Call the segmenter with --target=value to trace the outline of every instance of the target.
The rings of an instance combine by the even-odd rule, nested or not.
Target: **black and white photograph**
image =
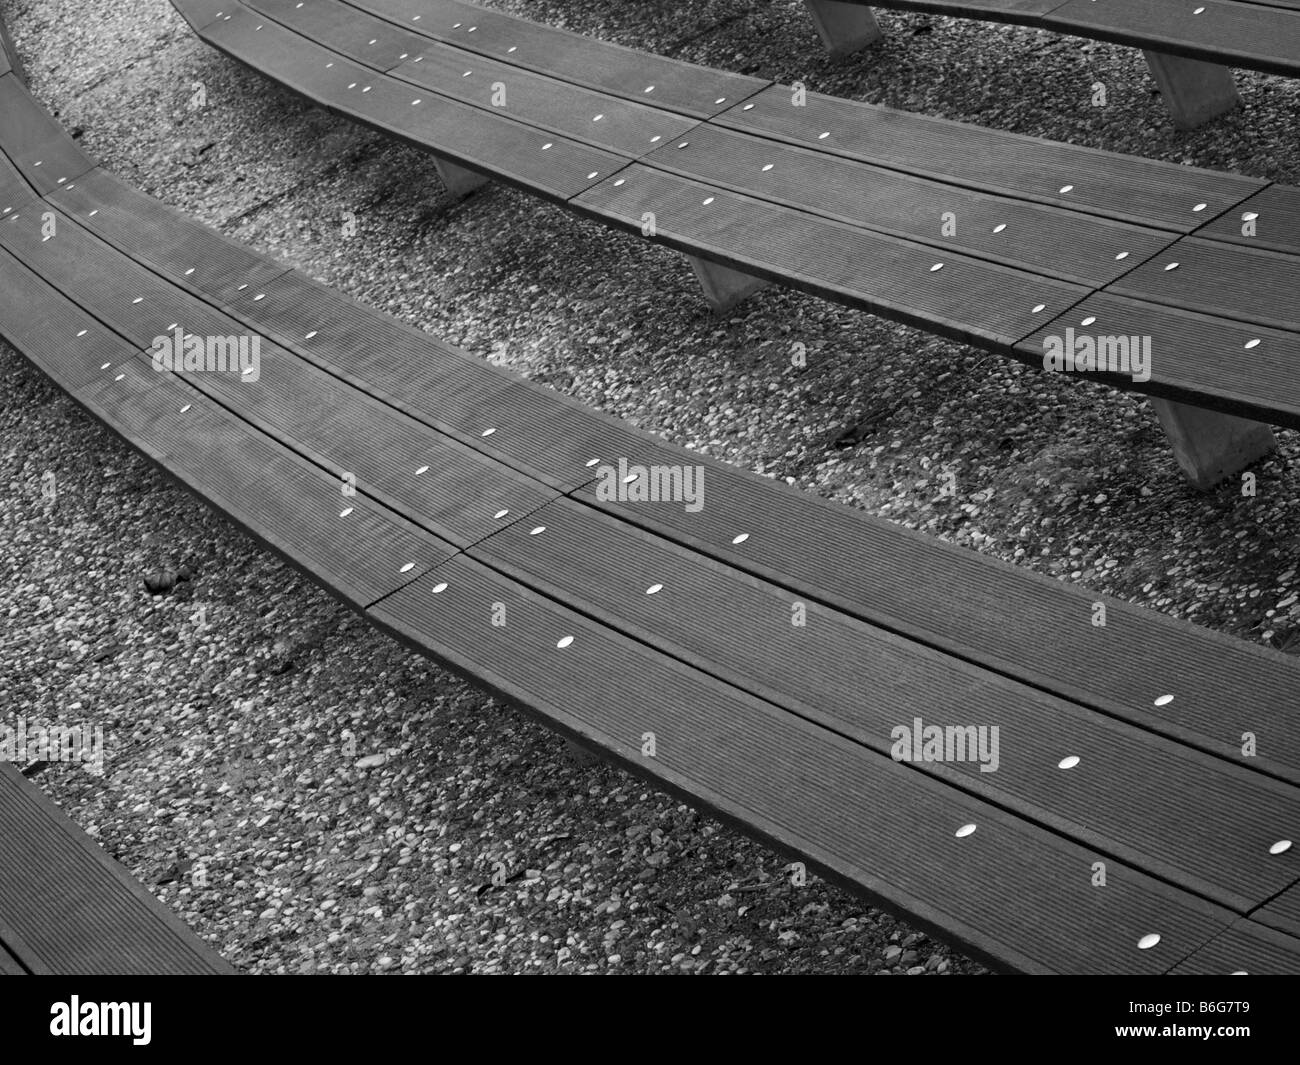
[[[1092,977],[1053,1042],[1263,1046],[1288,1021],[1277,982],[1159,981],[1158,976],[1300,976],[1300,349],[1300,2],[1280,0],[0,0],[0,974],[26,975],[16,1048],[191,1048],[198,1028],[267,997],[256,982],[211,982],[198,1002],[172,976],[871,975],[955,980],[870,985],[891,1010],[969,1003],[991,1021],[1017,1010],[1025,1046],[1044,1017],[991,976]],[[318,1004],[421,1002],[405,985],[324,982]]]

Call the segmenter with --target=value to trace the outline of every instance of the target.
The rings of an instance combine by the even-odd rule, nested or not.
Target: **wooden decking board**
[[[191,374],[191,385],[219,401],[252,424],[335,474],[350,473],[377,498],[405,514],[416,514],[434,535],[463,547],[500,528],[499,510],[521,517],[557,494],[398,413],[362,391],[331,376],[283,348],[268,343],[262,346],[258,380],[247,380],[236,371]],[[187,335],[222,337],[247,335],[238,323],[198,298],[193,298],[89,235],[66,216],[61,216],[58,237],[41,241],[20,216],[16,223],[0,222],[0,243],[17,251],[45,280],[79,301],[86,311],[109,325],[137,348],[146,349],[174,323]],[[29,239],[4,244],[14,231]],[[139,305],[132,300],[137,293],[145,296]]]
[[[639,234],[646,214],[653,214],[656,241],[761,276],[962,341],[1001,350],[1034,331],[1040,319],[1060,314],[1090,293],[1087,288],[816,217],[633,163],[618,175],[575,198],[570,206]]]
[[[1161,227],[1186,233],[1264,188],[1268,182],[987,129],[809,92],[802,107],[793,107],[790,87],[774,86],[715,118],[714,123],[874,164],[963,185],[976,189],[1096,214],[1141,225]]]
[[[1043,18],[1046,27],[1108,41],[1288,76],[1300,74],[1300,12],[1282,9],[1270,4],[1199,0],[1194,4],[1171,5],[1165,0],[1070,0]]]
[[[688,514],[679,503],[600,501],[593,486],[577,491],[576,497],[798,594],[1105,713],[1295,783],[1300,783],[1300,739],[1293,726],[1299,696],[1293,678],[1294,664],[1285,656],[932,540],[860,512],[721,464],[707,465],[706,506]],[[679,449],[648,444],[639,461],[663,466],[703,460]],[[1242,759],[1242,733],[1258,736],[1258,756]],[[1107,626],[1091,625],[1093,603],[1106,602]],[[1158,708],[1153,701],[1166,693],[1175,698]]]
[[[0,152],[0,217],[36,199],[35,191],[4,154]],[[0,86],[4,79],[0,77]]]
[[[297,33],[379,71],[390,71],[411,57],[419,56],[430,40],[412,31],[332,0],[237,0],[249,9],[291,28]]]
[[[218,329],[219,317],[197,298],[182,291],[151,272],[137,266],[85,232],[71,217],[56,211],[47,202],[42,210],[34,207],[10,215],[0,222],[0,245],[78,303],[93,311],[93,316],[142,349],[149,347],[154,338],[171,334],[173,325],[180,324],[186,331],[203,335],[224,335],[227,331]],[[46,215],[54,215],[55,235],[45,240]]]
[[[698,119],[707,118],[768,85],[769,81],[689,64],[595,40],[560,29],[514,18],[505,14],[455,0],[347,0],[351,6],[411,29],[436,40],[572,83],[637,102],[651,102],[655,106]]]
[[[234,972],[230,966],[183,925],[11,765],[0,763],[0,937],[0,957],[9,956],[33,973],[194,975]],[[0,972],[9,965],[0,961]]]
[[[296,0],[246,0],[247,6],[278,21],[310,39],[363,64],[442,95],[481,108],[498,110],[525,123],[608,151],[635,158],[653,149],[655,144],[679,135],[697,124],[693,119],[540,75],[413,34],[337,0],[316,0],[301,4]]]
[[[1300,74],[1300,8],[1291,0],[1213,0],[1175,5],[1165,0],[847,0],[889,10],[917,11],[1027,26],[1289,76]]]
[[[593,411],[551,389],[528,382],[483,361],[448,348],[431,337],[339,295],[294,271],[275,280],[264,289],[264,300],[254,303],[247,289],[226,310],[333,373],[362,386],[383,401],[555,490],[567,492],[593,479],[586,462],[594,456],[625,453],[630,434],[623,423]]]
[[[1108,287],[1107,292],[1152,301],[1233,320],[1293,332],[1300,332],[1300,305],[1295,298],[1300,290],[1300,257],[1196,237],[1186,238]]]
[[[329,110],[420,147],[453,158],[457,163],[551,199],[566,200],[622,166],[625,158],[527,125],[496,111],[486,111],[422,89],[357,64],[241,6],[204,31],[204,39],[227,54],[260,72],[274,71],[275,79]]]
[[[788,591],[707,560],[677,545],[564,499],[474,546],[467,554],[586,615],[888,756],[894,745],[893,730],[921,718],[929,724],[998,726],[1000,761],[991,773],[982,771],[974,756],[962,763],[916,763],[918,768],[1135,866],[1244,913],[1300,878],[1300,857],[1270,856],[1268,849],[1288,826],[1300,823],[1300,794],[1294,788],[997,676],[814,604],[806,604],[806,627],[791,625],[793,598]],[[1059,760],[1072,753],[1083,760],[1074,772],[1058,769]]]
[[[18,78],[12,73],[0,75],[0,142],[21,174],[43,194],[81,175],[94,164],[43,108],[32,106],[31,98]]]
[[[131,355],[134,349],[104,325],[73,306],[39,277],[5,250],[0,250],[0,335],[15,348],[23,352],[63,388],[74,392],[85,385],[102,378],[104,362],[115,365]]]
[[[207,28],[218,18],[228,14],[236,5],[239,0],[184,0],[183,3],[175,5],[177,10],[196,32]]]
[[[1077,336],[1151,338],[1150,381],[1135,384],[1130,377],[1118,384],[1164,398],[1278,425],[1300,429],[1300,333],[1276,330],[1103,292],[1089,298],[1018,345],[1027,360],[1043,361],[1045,338],[1054,336],[1063,343],[1069,327]]]
[[[269,259],[209,228],[192,222],[181,224],[182,216],[151,197],[144,195],[99,166],[48,196],[50,202],[110,243],[141,261],[174,284],[225,303],[243,289],[260,292],[262,287],[290,268]]]
[[[29,970],[22,966],[18,960],[3,944],[4,927],[0,924],[0,975],[30,975]]]
[[[128,441],[164,464],[173,477],[347,603],[358,609],[383,597],[454,552],[456,548],[401,519],[367,498],[362,484],[355,496],[343,497],[339,481],[252,428],[247,423],[173,375],[155,372],[142,355],[117,368],[105,381],[86,387],[75,397]]]
[[[992,195],[873,166],[735,130],[701,124],[684,137],[665,144],[642,160],[646,165],[730,191],[760,197],[788,207],[1068,281],[1098,287],[1117,278],[1173,242],[1174,234],[999,195]],[[945,225],[949,215],[955,232]]]
[[[515,521],[544,505],[556,493],[401,414],[358,389],[345,385],[280,348],[263,352],[260,381],[250,386],[235,375],[195,374],[195,386],[248,421],[338,476],[350,472],[369,495],[446,541],[463,548],[493,533],[507,520]]]
[[[1249,975],[1295,975],[1300,969],[1300,940],[1263,926],[1254,921],[1244,919],[1235,923],[1176,966],[1171,975],[1232,975],[1242,973]],[[1241,1020],[1248,1023],[1248,1015]]]
[[[1252,914],[1255,921],[1281,931],[1291,936],[1300,937],[1300,886],[1293,886]],[[1296,849],[1294,845],[1288,853],[1294,853]]]
[[[1240,204],[1236,208],[1198,230],[1195,236],[1235,243],[1247,246],[1300,255],[1300,188],[1293,186],[1273,185]],[[1249,222],[1253,222],[1254,232],[1244,232]],[[1257,216],[1251,220],[1247,215]]]
[[[373,621],[552,723],[605,749],[636,772],[746,826],[749,831],[899,910],[995,963],[1025,971],[1161,972],[1226,926],[1227,912],[1113,862],[1104,891],[1090,886],[1093,852],[1032,826],[889,759],[748,696],[529,591],[461,556],[403,589],[369,612]],[[1136,950],[1137,939],[1153,930],[1163,936],[1155,951]],[[488,615],[493,602],[504,603],[509,625],[496,628]],[[645,732],[655,733],[655,757],[640,754]],[[955,839],[958,826],[976,823],[975,834]],[[569,647],[556,647],[564,636],[575,637]]]

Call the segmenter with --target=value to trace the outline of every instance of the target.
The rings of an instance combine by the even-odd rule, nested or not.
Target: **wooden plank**
[[[503,115],[437,96],[353,62],[239,6],[229,19],[222,18],[203,32],[205,41],[335,113],[440,155],[466,167],[521,187],[547,198],[565,200],[623,166],[623,157],[528,126]]]
[[[1300,289],[1300,258],[1271,251],[1192,237],[1183,240],[1108,287],[1107,292],[1160,303],[1243,322],[1253,326],[1265,326],[1290,332],[1300,332],[1300,309],[1294,296]]]
[[[357,62],[382,72],[390,71],[412,57],[420,55],[429,40],[410,29],[399,26],[333,0],[311,0],[305,3],[298,0],[233,0],[239,4]]]
[[[23,967],[14,955],[0,941],[0,975],[30,975],[29,971]]]
[[[571,201],[571,207],[633,232],[643,232],[646,217],[653,217],[655,241],[775,282],[785,284],[962,341],[1002,350],[1034,330],[1039,321],[1061,313],[1088,294],[1086,288],[835,222],[634,164],[624,171]]]
[[[260,365],[254,378],[235,370],[190,373],[192,385],[338,477],[349,473],[377,499],[405,515],[418,515],[418,522],[442,539],[463,547],[495,531],[505,515],[526,515],[556,494],[415,422],[362,392],[259,337]],[[37,270],[48,283],[77,298],[83,307],[141,350],[179,332],[201,338],[251,338],[236,321],[174,287],[87,234],[63,215],[58,239],[46,241],[21,217],[17,223],[0,223],[0,242]]]
[[[1272,185],[1196,231],[1196,236],[1296,255],[1300,255],[1300,188],[1284,185]]]
[[[434,338],[342,296],[295,272],[278,278],[265,288],[264,299],[256,303],[251,289],[227,307],[229,312],[344,378],[363,385],[378,398],[552,488],[565,492],[592,480],[587,463],[595,456],[615,452],[629,431],[622,422],[584,407],[574,400],[443,345]]]
[[[1295,45],[1300,36],[1300,12],[1291,0],[1207,0],[1193,4],[1170,5],[1166,0],[848,0],[863,5],[1028,26],[1170,53],[1290,76],[1300,73],[1300,53]]]
[[[1163,972],[1227,926],[1227,912],[1115,863],[1104,890],[1091,886],[1092,853],[823,729],[742,693],[460,557],[450,561],[367,612],[375,623],[576,738],[603,748],[630,769],[720,815],[852,889],[943,933],[963,949],[1000,966],[1021,971]],[[1162,937],[1154,950],[1138,950],[1137,941],[1152,931]],[[508,625],[491,624],[493,603],[503,603]],[[654,757],[641,755],[647,732],[655,737]],[[977,825],[975,833],[958,839],[956,830],[967,823]]]
[[[805,604],[801,626],[792,625],[793,598],[787,590],[753,578],[572,501],[562,499],[474,546],[468,555],[600,622],[889,757],[896,744],[895,730],[921,719],[930,725],[983,728],[990,759],[964,749],[961,762],[914,761],[917,768],[1082,843],[1244,913],[1300,878],[1300,858],[1268,853],[1283,827],[1300,821],[1300,793],[1295,788],[1036,691],[814,604]],[[700,508],[708,504],[709,470],[695,480]],[[1058,767],[1067,755],[1082,760],[1073,770]]]
[[[173,6],[196,32],[206,28],[219,18],[224,18],[237,6],[238,0],[178,0]]]
[[[848,0],[852,3],[869,4],[883,8],[925,12],[952,17],[962,17],[994,20],[1001,23],[1031,25],[1041,25],[1041,17],[1061,5],[1065,0]]]
[[[307,5],[294,0],[248,0],[248,6],[313,40],[356,61],[439,94],[487,110],[496,110],[524,123],[612,152],[635,158],[696,125],[693,119],[530,72],[524,69],[416,35],[337,0],[317,0]]]
[[[188,220],[159,201],[143,194],[99,166],[48,195],[49,202],[137,261],[146,260],[152,270],[193,294],[210,296],[221,303],[248,289],[258,290],[289,269],[206,226]]]
[[[1137,299],[1104,293],[1092,296],[1018,345],[1026,359],[1042,367],[1047,337],[1056,337],[1063,345],[1069,328],[1076,336],[1150,338],[1149,381],[1136,381],[1131,374],[1078,373],[1163,398],[1269,423],[1300,428],[1300,336],[1291,331],[1261,328],[1257,325]]]
[[[1300,972],[1300,941],[1249,920],[1240,920],[1191,955],[1172,970],[1172,975],[1282,975],[1293,976]]]
[[[526,21],[457,0],[348,0],[350,5],[447,44],[624,99],[644,102],[697,119],[707,118],[768,85],[768,81],[690,64],[595,40],[565,30]]]
[[[0,336],[12,346],[23,353],[64,389],[74,392],[90,382],[102,379],[106,362],[110,367],[129,357],[134,349],[101,323],[83,312],[56,292],[37,275],[4,250],[0,250]]]
[[[801,107],[792,106],[792,89],[776,85],[717,117],[714,123],[880,166],[1018,198],[1083,211],[1136,224],[1188,232],[1264,188],[1266,182],[1012,134],[808,92]]]
[[[205,975],[234,973],[234,969],[187,928],[11,765],[0,761],[0,940],[0,958],[8,954],[33,973],[75,975]],[[13,969],[7,962],[0,962],[0,972]]]
[[[1300,12],[1268,4],[1200,0],[1196,3],[1171,6],[1164,0],[1070,0],[1045,16],[1042,24],[1053,29],[1145,48],[1288,76],[1300,74]]]
[[[4,154],[0,151],[0,218],[36,199],[35,191]],[[4,79],[0,77],[0,87],[2,87]]]
[[[1295,937],[1300,937],[1300,885],[1291,887],[1252,915],[1256,921]],[[1294,853],[1294,846],[1286,853]]]
[[[357,609],[377,600],[454,552],[455,548],[392,514],[369,498],[362,485],[355,496],[343,496],[340,481],[260,433],[171,374],[156,373],[142,356],[114,368],[107,380],[87,386],[74,397],[131,444],[161,463],[179,482],[347,604]]]
[[[78,177],[94,165],[77,144],[47,112],[35,102],[17,77],[11,74],[0,76],[0,142],[19,172],[42,194]]]
[[[1169,245],[1175,237],[1167,231],[1109,220],[1076,211],[1038,205],[1007,196],[987,194],[720,127],[701,125],[682,138],[666,144],[642,160],[646,165],[694,180],[843,222],[1081,284],[1099,286],[1113,280]]]
[[[1292,725],[1300,705],[1295,659],[945,544],[756,475],[717,464],[708,464],[707,506],[692,514],[679,503],[598,499],[594,484],[575,494],[586,502],[796,593],[801,601],[817,600],[860,619],[1113,716],[1294,783],[1300,783],[1300,738]],[[667,466],[702,461],[697,454],[649,440],[625,453],[602,457],[604,462]],[[1255,736],[1257,753],[1243,757],[1245,733]],[[1106,625],[1092,624],[1098,602],[1106,608]]]

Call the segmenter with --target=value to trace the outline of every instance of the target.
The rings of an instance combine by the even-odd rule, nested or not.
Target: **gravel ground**
[[[35,720],[99,724],[106,730],[107,773],[52,765],[35,778],[76,820],[237,967],[250,972],[695,972],[981,973],[969,958],[813,878],[798,886],[782,858],[603,763],[581,764],[548,732],[381,636],[178,488],[89,418],[9,349],[0,346],[0,546],[6,711]],[[449,201],[428,158],[313,109],[201,45],[164,0],[0,0],[37,94],[107,166],[156,196],[370,304],[672,440],[980,551],[1284,651],[1300,645],[1294,536],[1300,517],[1296,435],[1281,431],[1279,454],[1256,466],[1257,495],[1246,498],[1233,483],[1201,496],[1184,485],[1151,412],[1137,398],[1051,376],[800,294],[769,289],[724,319],[708,314],[683,259],[502,187]],[[1239,73],[1245,110],[1194,135],[1174,132],[1136,51],[1024,30],[918,15],[880,14],[888,42],[848,61],[826,59],[800,7],[792,2],[500,0],[491,6],[647,50],[948,118],[1284,181],[1300,181],[1300,86],[1281,79]],[[149,594],[144,578],[168,569],[181,578],[163,595]],[[937,500],[940,473],[957,474],[958,498]],[[807,369],[789,367],[793,343],[807,346]],[[1091,107],[1094,82],[1107,85],[1108,106]],[[188,106],[199,84],[208,106]],[[57,498],[41,495],[53,472]]]

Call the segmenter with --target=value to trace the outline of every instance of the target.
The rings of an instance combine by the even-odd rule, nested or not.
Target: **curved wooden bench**
[[[0,82],[0,139],[0,294],[0,333],[129,441],[385,631],[649,779],[998,966],[1019,971],[1165,972],[1222,937],[1300,879],[1296,853],[1269,849],[1300,817],[1300,742],[1290,734],[1300,669],[1295,660],[1112,601],[1107,628],[1091,626],[1092,596],[667,445],[353,302],[167,208],[95,167],[8,74]],[[896,761],[893,730],[938,713],[946,724],[999,724],[1007,741],[996,773],[973,762]],[[155,370],[146,349],[173,333],[258,338],[263,354],[257,374]],[[657,469],[691,467],[704,482],[707,506],[637,499]],[[1251,960],[1258,971],[1293,971],[1297,954],[1288,938]],[[1258,758],[1241,758],[1237,738],[1247,725],[1269,739]],[[1041,642],[1050,626],[1078,638]],[[42,239],[45,213],[55,215],[55,236]],[[607,494],[610,468],[627,491]],[[802,605],[806,625],[791,625],[792,606]]]
[[[1193,129],[1237,107],[1240,101],[1230,68],[1238,67],[1291,77],[1300,75],[1300,6],[1274,0],[1206,0],[1193,3],[1172,3],[1167,0],[803,0],[826,47],[834,55],[850,54],[882,37],[872,7],[925,12],[1027,26],[1140,48],[1177,126]]]
[[[1211,313],[1187,316],[1180,309],[1202,310],[1198,278],[1182,265],[1184,239],[1212,225],[1266,233],[1293,244],[1299,228],[1292,214],[1242,210],[1266,194],[1300,204],[1296,190],[1261,181],[1028,138],[832,98],[635,53],[452,0],[174,0],[209,43],[325,107],[434,153],[449,187],[465,192],[490,176],[685,252],[716,309],[724,310],[771,280],[1044,367],[1068,343],[1093,343],[1104,367],[1075,372],[1149,395],[1189,481],[1202,489],[1243,468],[1274,447],[1271,425],[1300,426],[1300,322],[1286,293],[1300,281],[1294,254],[1268,260],[1255,247],[1209,248],[1197,266],[1212,276],[1227,255],[1251,274],[1249,283],[1223,285]],[[1129,359],[1132,344],[1150,357]],[[1263,220],[1232,222],[1241,213]]]

